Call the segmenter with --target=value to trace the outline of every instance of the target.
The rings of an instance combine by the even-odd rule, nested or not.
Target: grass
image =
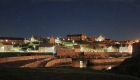
[[[23,48],[28,48],[30,46],[39,46],[39,44],[35,44],[31,43],[26,46],[22,47],[12,47],[15,49],[19,50]]]
[[[89,42],[79,41],[75,41],[76,44],[80,45],[84,44],[97,45],[99,43],[95,42]],[[73,45],[73,42],[71,41],[63,41],[63,44],[69,44]]]
[[[15,49],[19,50],[23,47],[12,47]]]
[[[39,46],[39,44],[35,44],[31,43],[27,46],[35,46],[33,45],[38,46]]]
[[[117,75],[104,72],[90,69],[91,68],[81,68],[65,67],[54,67],[52,68],[0,68],[0,79],[3,80],[139,80],[139,78],[125,75]]]

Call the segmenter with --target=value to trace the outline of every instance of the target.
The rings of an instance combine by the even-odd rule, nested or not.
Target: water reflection
[[[82,67],[86,68],[86,67],[98,70],[107,69],[111,69],[113,67],[117,66],[119,64],[106,65],[90,65],[88,64],[88,60],[83,60],[73,59],[71,64],[62,64],[58,66],[68,66],[77,67],[84,68]]]
[[[116,65],[92,65],[87,67],[98,70],[107,69],[108,70],[112,68],[113,67],[118,66]]]

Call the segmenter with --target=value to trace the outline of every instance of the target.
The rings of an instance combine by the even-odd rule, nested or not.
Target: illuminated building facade
[[[51,52],[55,53],[55,45],[54,44],[46,43],[40,43],[39,46],[39,52]]]
[[[24,38],[11,37],[0,37],[0,42],[8,42],[12,44],[13,45],[20,45],[25,44],[24,39]]]
[[[8,42],[0,42],[0,52],[6,52],[11,50],[12,48],[13,50],[13,46],[12,43]]]
[[[95,38],[92,34],[91,41],[95,41],[97,39],[95,35]]]
[[[75,41],[85,41],[87,38],[85,34],[78,34],[74,35],[70,34],[72,35],[67,35],[66,38],[66,40],[70,41],[74,40]]]
[[[101,34],[96,40],[97,41],[105,41],[105,37]]]

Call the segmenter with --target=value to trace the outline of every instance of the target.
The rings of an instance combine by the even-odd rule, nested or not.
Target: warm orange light
[[[136,42],[139,42],[139,40],[136,40]]]

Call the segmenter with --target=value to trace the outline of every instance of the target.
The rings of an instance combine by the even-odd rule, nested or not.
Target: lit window
[[[99,41],[102,41],[100,38]]]
[[[69,38],[68,40],[70,40]]]

